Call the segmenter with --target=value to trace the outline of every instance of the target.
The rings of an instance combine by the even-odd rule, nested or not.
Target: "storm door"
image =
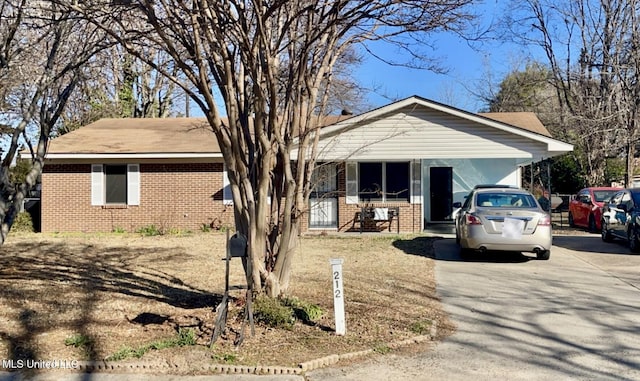
[[[313,190],[310,196],[309,203],[310,201],[309,227],[317,229],[328,228],[332,229],[338,227],[338,219],[337,176],[335,164],[327,163],[318,163],[312,176],[311,185]]]

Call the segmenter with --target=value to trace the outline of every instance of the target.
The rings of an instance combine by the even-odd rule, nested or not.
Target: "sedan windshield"
[[[603,190],[599,191],[595,191],[593,192],[595,199],[596,202],[603,202],[609,199],[610,199],[611,196],[617,192],[617,190],[610,190],[604,191],[606,190]]]
[[[537,206],[535,199],[531,195],[519,193],[501,193],[478,193],[476,199],[476,205],[482,207],[493,207],[516,208],[536,208]]]

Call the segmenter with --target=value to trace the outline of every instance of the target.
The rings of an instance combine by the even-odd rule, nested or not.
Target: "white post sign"
[[[342,267],[343,259],[330,259],[330,263],[332,267],[332,278],[334,298],[335,323],[337,335],[346,335],[346,325],[344,305],[343,280]]]

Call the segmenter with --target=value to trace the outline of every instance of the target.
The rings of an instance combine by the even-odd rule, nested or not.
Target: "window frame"
[[[104,196],[104,205],[128,205],[128,186],[129,182],[128,177],[128,166],[125,164],[106,164],[103,166],[104,180],[103,186]],[[109,200],[109,198],[119,198],[124,196],[124,200]],[[124,184],[120,184],[122,177],[124,181]],[[110,189],[115,187],[121,189]]]
[[[91,206],[135,206],[140,205],[140,164],[111,164],[91,164]],[[107,167],[116,167],[119,166],[124,166],[126,169],[125,192],[126,202],[107,202]]]
[[[357,174],[355,175],[357,180],[357,195],[359,201],[380,203],[401,202],[411,203],[412,197],[412,187],[415,187],[414,181],[416,180],[412,178],[412,161],[362,161],[357,163]],[[389,179],[387,175],[387,170],[388,164],[406,164],[406,196],[401,198],[389,198],[387,194],[389,185],[388,183]],[[362,165],[380,164],[380,174],[381,190],[380,188],[381,197],[362,197],[363,192],[362,189]]]

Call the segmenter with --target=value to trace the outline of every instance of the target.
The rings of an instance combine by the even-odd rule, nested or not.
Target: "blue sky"
[[[486,105],[472,93],[487,87],[490,80],[496,86],[502,78],[516,67],[522,67],[525,58],[529,53],[525,47],[503,44],[487,41],[472,47],[464,40],[456,35],[440,33],[433,36],[432,43],[435,49],[433,56],[438,58],[441,65],[449,70],[447,74],[438,74],[425,70],[418,70],[388,65],[370,56],[366,57],[363,65],[356,70],[355,74],[358,81],[364,87],[378,90],[369,95],[368,99],[372,106],[377,107],[413,95],[418,95],[428,99],[451,105],[472,112],[477,112]],[[503,10],[498,0],[489,0],[483,4],[475,6],[476,11],[482,15],[481,24],[486,26],[490,24],[494,15],[499,15]],[[378,44],[376,52],[391,58],[397,55],[397,48],[390,46],[382,47]]]

